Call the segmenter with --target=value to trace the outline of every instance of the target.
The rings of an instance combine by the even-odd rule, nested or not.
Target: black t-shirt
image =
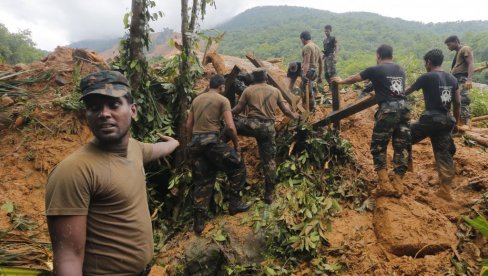
[[[419,77],[411,87],[413,91],[417,90],[422,89],[425,103],[426,110],[433,111],[448,111],[451,109],[451,105],[455,91],[458,89],[458,83],[455,77],[447,72],[441,71],[435,71],[426,73]]]
[[[401,99],[405,99],[404,87],[405,85],[405,73],[401,66],[393,63],[385,63],[370,67],[361,72],[360,75],[363,80],[369,79],[373,84],[374,89],[376,93],[376,97],[379,103],[397,100]]]
[[[328,56],[334,53],[336,45],[336,38],[333,36],[329,36],[331,37],[326,37],[323,42],[324,51],[322,52],[326,55],[324,56]]]
[[[301,77],[301,62],[296,62],[297,66],[297,70],[294,72],[291,71],[289,67],[288,69],[287,74],[287,77],[291,79],[295,79],[299,77],[300,75]]]

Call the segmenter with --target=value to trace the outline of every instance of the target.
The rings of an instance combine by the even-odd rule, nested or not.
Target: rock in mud
[[[456,244],[457,240],[455,235],[456,231],[456,226],[449,221],[446,217],[427,206],[405,197],[398,199],[384,197],[378,199],[376,203],[376,209],[374,215],[374,226],[376,235],[378,239],[385,247],[390,252],[398,256],[415,256],[420,257],[436,253],[447,249]]]

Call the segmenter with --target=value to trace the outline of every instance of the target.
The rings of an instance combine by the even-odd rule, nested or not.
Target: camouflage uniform
[[[416,144],[427,137],[430,137],[433,149],[437,171],[438,171],[441,184],[450,184],[455,174],[455,168],[453,160],[453,156],[456,150],[451,134],[455,124],[455,119],[449,112],[431,111],[425,111],[421,116],[419,120],[411,125],[411,134],[412,144]]]
[[[200,211],[206,211],[209,205],[213,192],[217,171],[223,171],[227,176],[230,183],[230,197],[237,198],[245,183],[246,179],[246,172],[243,159],[239,157],[234,149],[220,139],[217,133],[194,133],[192,139],[190,146],[190,153],[193,161],[192,166],[192,175],[194,188],[193,193],[193,197],[194,209]]]
[[[460,118],[462,123],[466,124],[469,122],[470,118],[470,102],[471,102],[469,94],[469,90],[465,89],[465,83],[467,79],[466,77],[459,77],[458,80],[460,91],[461,105]]]
[[[327,82],[330,83],[331,78],[335,76],[336,74],[336,65],[334,61],[334,55],[332,54],[328,56],[325,56],[324,65],[324,75]]]
[[[373,156],[374,165],[376,171],[387,168],[386,157],[387,147],[391,136],[394,152],[393,161],[395,165],[394,172],[402,177],[407,170],[408,164],[409,154],[411,151],[411,141],[409,124],[410,116],[410,111],[406,104],[405,100],[394,101],[384,102],[379,105],[379,108],[375,115],[375,124],[373,130],[371,145],[371,152]]]
[[[275,164],[276,148],[275,135],[276,133],[273,119],[265,119],[254,117],[236,117],[234,120],[238,134],[241,135],[255,138],[257,142],[261,163],[261,168],[263,172],[267,189],[268,188],[274,188],[276,181],[276,162]]]
[[[316,104],[315,99],[317,92],[316,87],[316,83],[314,80],[310,81],[306,78],[302,77],[302,80],[300,88],[301,91],[302,101],[304,105],[306,102],[306,95],[307,83],[309,83],[308,89],[309,95],[309,110],[313,112],[315,110]]]

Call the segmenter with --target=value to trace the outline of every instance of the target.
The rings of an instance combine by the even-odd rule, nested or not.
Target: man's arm
[[[461,103],[460,90],[459,88],[454,92],[453,105],[453,114],[456,120],[456,124],[459,124],[460,122],[460,115]]]
[[[338,84],[352,84],[363,80],[360,74],[359,73],[354,75],[353,75],[343,80],[339,77],[334,77],[333,76],[332,81],[337,83]]]
[[[233,119],[231,111],[225,111],[223,114],[224,122],[226,126],[228,134],[230,137],[237,152],[240,152],[240,149],[238,141],[237,132]]]
[[[288,105],[285,101],[278,101],[278,105],[280,109],[283,113],[284,114],[289,117],[294,119],[298,119],[299,118],[299,114],[291,111]]]
[[[469,52],[468,50],[468,54],[466,57],[466,61],[468,65],[468,78],[464,85],[464,87],[468,90],[470,90],[472,87],[472,77],[474,73],[474,57],[473,52],[471,49]]]
[[[323,64],[324,58],[323,60],[320,54],[319,55],[319,66],[318,81],[320,83],[322,83],[322,76],[323,68]]]
[[[245,103],[243,101],[239,100],[239,101],[235,107],[231,110],[231,113],[236,115],[240,113],[244,110],[245,106]],[[232,120],[232,117],[231,118]],[[233,124],[233,121],[232,122]]]
[[[82,272],[85,250],[87,215],[80,215],[78,216],[47,216],[48,229],[51,237],[54,259],[54,275],[65,275],[82,276]]]
[[[151,158],[151,160],[153,160],[161,158],[170,154],[179,146],[179,141],[171,137],[159,134],[158,134],[163,141],[164,142],[160,142],[152,144],[152,149],[153,147]]]
[[[193,112],[190,111],[188,115],[188,117],[186,123],[186,131],[189,135],[190,134],[193,132],[194,119],[194,115]],[[190,137],[191,139],[191,136]]]
[[[310,67],[310,59],[311,55],[310,51],[308,51],[304,54],[303,58],[302,69],[302,76],[306,76]]]
[[[335,37],[334,41],[334,45],[333,60],[334,63],[337,63],[337,56],[339,51],[338,42],[337,44],[337,40]]]
[[[297,78],[296,77],[290,78],[289,76],[288,80],[289,78],[289,84],[288,89],[291,91],[293,88]]]

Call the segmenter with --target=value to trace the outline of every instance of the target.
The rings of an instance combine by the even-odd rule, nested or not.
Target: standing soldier
[[[304,31],[300,34],[300,38],[303,45],[302,52],[302,56],[303,60],[301,64],[302,82],[301,88],[302,94],[302,98],[305,99],[307,92],[309,95],[309,109],[312,113],[315,109],[315,93],[314,89],[315,79],[321,82],[322,66],[322,60],[320,52],[320,48],[311,40],[311,35],[309,31]],[[308,85],[308,91],[306,90]],[[307,102],[304,99],[303,102]]]
[[[470,118],[470,102],[469,91],[472,87],[472,78],[474,71],[474,57],[472,49],[468,46],[461,45],[459,38],[454,35],[449,37],[444,41],[450,51],[456,51],[456,54],[453,60],[451,68],[451,73],[455,76],[458,81],[460,88],[461,106],[460,123],[463,125],[469,124]]]
[[[240,150],[238,142],[237,134],[232,117],[231,109],[229,100],[222,95],[225,90],[225,80],[223,76],[219,75],[213,75],[210,80],[210,90],[201,94],[194,99],[190,109],[187,122],[187,131],[192,134],[192,140],[190,146],[191,156],[193,161],[192,166],[192,173],[194,189],[193,194],[194,216],[194,231],[198,234],[202,232],[205,225],[204,218],[207,214],[207,209],[211,199],[216,178],[217,171],[221,171],[225,172],[231,184],[229,203],[229,212],[232,216],[237,213],[246,211],[251,207],[240,201],[240,193],[246,181],[246,174],[244,162],[239,154]],[[232,140],[234,149],[220,139],[220,124],[222,117],[227,128]]]
[[[324,76],[330,87],[331,77],[335,77],[336,73],[337,53],[338,52],[337,41],[335,37],[331,35],[332,28],[331,25],[326,25],[324,29],[326,37],[323,42],[324,54]]]
[[[276,152],[275,133],[275,110],[279,107],[282,112],[287,116],[291,118],[298,119],[299,115],[291,111],[282,96],[279,90],[267,84],[267,76],[266,71],[262,69],[258,69],[252,73],[254,84],[245,89],[239,100],[238,104],[232,110],[232,114],[240,114],[247,106],[248,110],[247,117],[240,117],[236,119],[236,127],[239,134],[241,135],[254,137],[257,141],[261,163],[265,179],[265,193],[264,200],[267,204],[271,204],[273,200],[273,193],[276,182],[276,167],[275,158]]]
[[[417,90],[422,89],[425,103],[425,110],[418,121],[413,123],[411,127],[412,144],[416,144],[425,138],[430,137],[433,149],[437,171],[439,175],[440,187],[438,195],[448,200],[452,200],[449,189],[455,174],[455,168],[453,160],[453,156],[455,152],[455,146],[453,142],[451,133],[455,125],[459,120],[460,112],[460,95],[456,78],[450,74],[443,71],[441,67],[444,57],[441,50],[437,49],[432,49],[424,55],[425,67],[427,72],[418,78],[413,85],[406,89],[405,94],[407,95]],[[451,103],[453,103],[453,109],[454,117],[450,114]]]
[[[342,81],[338,76],[331,80],[340,84],[352,84],[367,79],[371,81],[376,92],[376,98],[378,102],[379,108],[375,115],[375,124],[373,130],[371,145],[371,152],[373,156],[374,165],[378,175],[379,188],[375,191],[376,196],[401,196],[403,190],[402,179],[407,170],[408,164],[409,154],[411,150],[411,141],[409,125],[410,111],[405,100],[404,88],[405,80],[405,73],[401,66],[392,62],[393,51],[392,47],[388,45],[382,45],[376,50],[377,65],[366,69],[360,73],[349,77]],[[392,138],[394,153],[393,161],[394,163],[394,181],[390,184],[388,179],[386,159],[387,146],[390,140]]]

